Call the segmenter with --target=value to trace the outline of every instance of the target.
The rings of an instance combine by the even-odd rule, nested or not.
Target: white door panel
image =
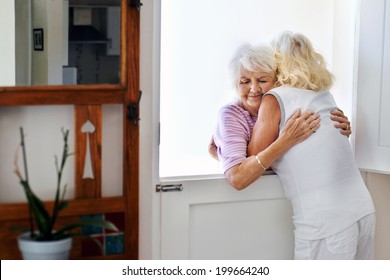
[[[280,181],[276,175],[266,175],[250,187],[241,191],[236,191],[223,179],[186,181],[182,182],[183,190],[176,192],[161,192],[161,198],[161,255],[161,259],[293,259],[293,236],[292,213],[290,202],[285,199],[281,187]],[[178,182],[164,182],[164,184],[172,184]]]
[[[282,9],[284,14],[279,14],[283,20],[255,34],[248,26],[253,26],[253,20],[259,20],[260,25],[268,18],[272,21],[273,13],[265,13],[261,18],[242,16],[257,10],[272,11],[284,1],[273,2],[264,0],[240,5],[225,5],[222,11],[216,3],[207,6],[206,14],[197,1],[152,1],[156,8],[156,26],[157,34],[154,38],[160,45],[156,46],[158,70],[150,71],[157,77],[159,90],[154,91],[156,102],[160,109],[160,119],[155,119],[154,127],[159,127],[158,140],[160,147],[169,144],[161,154],[154,154],[153,164],[160,176],[174,176],[204,174],[218,172],[208,166],[210,159],[206,148],[212,132],[220,106],[226,102],[231,88],[225,72],[226,64],[235,48],[244,42],[267,43],[282,30],[292,30],[301,32],[309,36],[320,48],[329,62],[336,62],[337,73],[346,73],[345,69],[349,69],[349,61],[342,52],[333,56],[334,50],[340,46],[349,46],[349,36],[355,27],[349,23],[354,16],[355,1],[297,1],[291,2],[293,9]],[[182,184],[183,191],[161,192],[159,199],[155,204],[158,223],[158,243],[158,256],[162,259],[292,259],[294,242],[291,204],[284,197],[279,179],[275,174],[262,177],[250,187],[242,191],[236,191],[223,179],[164,180],[163,184]],[[203,48],[206,37],[215,38],[215,34],[219,34],[217,49]],[[341,92],[343,96],[348,90],[345,86],[335,87],[335,92]],[[320,11],[311,13],[314,17],[306,17],[301,14],[302,10]],[[198,12],[202,10],[202,20],[197,22]],[[154,111],[154,103],[145,112]],[[199,33],[192,30],[200,30],[202,25],[207,26]],[[204,61],[214,61],[205,67]],[[206,20],[207,15],[211,23],[218,22],[215,26]],[[228,33],[220,32],[218,28],[229,31]],[[246,19],[251,19],[251,24],[246,24]],[[200,40],[196,40],[195,35],[201,35]],[[205,132],[204,140],[199,131]],[[199,47],[193,42],[201,42]],[[199,66],[199,71],[191,74]],[[184,38],[186,34],[190,35],[189,39]],[[231,13],[236,15],[232,21]],[[339,28],[333,29],[335,23]]]
[[[385,0],[375,1],[362,0],[361,3],[361,11],[359,27],[359,38],[357,84],[356,105],[356,130],[355,145],[356,159],[359,167],[363,170],[390,174],[390,132],[388,124],[390,120],[390,82],[389,78],[390,74],[390,2]]]

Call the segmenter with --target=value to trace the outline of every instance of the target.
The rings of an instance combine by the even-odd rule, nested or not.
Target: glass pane
[[[229,61],[236,49],[244,43],[259,44],[268,44],[283,30],[299,31],[307,35],[324,54],[328,62],[332,62],[334,38],[334,7],[332,1],[323,0],[319,1],[303,0],[290,1],[246,0],[239,1],[231,0],[161,0],[161,46],[160,107],[160,177],[204,175],[216,174],[221,172],[218,162],[210,157],[207,150],[216,122],[218,112],[222,105],[233,100],[236,94],[231,85],[231,80],[227,69]],[[349,23],[339,22],[344,28]]]
[[[25,85],[51,85],[74,84],[119,84],[120,78],[120,0],[35,0],[28,1],[24,0],[2,0],[0,4],[3,25],[8,27],[6,29],[0,28],[1,36],[10,43],[0,45],[0,61],[7,61],[8,68],[0,71],[0,75],[4,71],[5,77],[0,79],[0,86]]]

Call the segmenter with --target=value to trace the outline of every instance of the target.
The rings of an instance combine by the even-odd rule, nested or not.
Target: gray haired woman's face
[[[241,69],[240,74],[240,78],[238,82],[237,89],[238,94],[240,98],[243,108],[249,112],[253,116],[257,116],[263,95],[271,89],[272,89],[275,83],[275,79],[274,75],[267,72],[262,72],[261,70],[256,72],[249,71],[245,69]]]

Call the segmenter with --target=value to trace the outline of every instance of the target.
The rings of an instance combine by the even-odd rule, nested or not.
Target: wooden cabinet
[[[120,34],[121,40],[120,83],[113,85],[40,86],[26,87],[0,87],[0,106],[14,107],[28,105],[74,105],[75,132],[75,154],[74,158],[75,164],[75,194],[74,199],[70,200],[68,207],[60,218],[59,223],[64,223],[86,215],[99,215],[107,219],[119,220],[119,227],[123,235],[123,251],[118,254],[103,254],[91,255],[83,253],[83,246],[82,241],[78,240],[74,243],[71,254],[71,258],[78,259],[88,258],[105,259],[138,259],[138,219],[139,149],[139,129],[138,122],[128,118],[129,105],[139,103],[139,63],[140,11],[126,0],[121,0],[121,30]],[[102,136],[101,132],[103,124],[102,119],[102,108],[103,104],[117,104],[123,107],[123,121],[120,125],[123,132],[123,195],[114,197],[102,197],[102,167]],[[12,225],[19,224],[28,224],[28,211],[26,203],[0,203],[0,259],[16,259],[20,258],[16,242],[17,233],[9,230]],[[87,119],[92,121],[97,132],[89,140],[94,178],[83,179],[83,163],[86,151],[86,135],[81,132],[81,128]],[[48,201],[49,209],[52,202]],[[3,184],[1,188],[8,188]],[[134,110],[136,117],[138,112]]]

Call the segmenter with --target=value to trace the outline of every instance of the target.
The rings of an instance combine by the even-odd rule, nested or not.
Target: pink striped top
[[[247,146],[250,140],[253,129],[257,118],[250,115],[249,112],[240,107],[236,104],[229,104],[224,106],[223,106],[219,112],[216,130],[214,134],[214,142],[217,147],[218,155],[224,174],[229,169],[238,164],[242,163],[247,156]]]

